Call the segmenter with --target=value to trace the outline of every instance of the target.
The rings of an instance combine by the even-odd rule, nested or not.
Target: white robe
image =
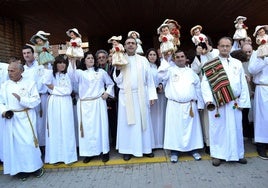
[[[195,56],[194,60],[191,65],[191,69],[199,75],[200,81],[202,81],[202,72],[201,70],[204,65],[210,60],[218,56],[219,54],[219,50],[217,49],[211,49],[213,50],[203,55],[200,55],[200,60],[196,57]],[[209,140],[209,124],[208,111],[205,107],[200,113],[199,111],[201,123],[203,133],[203,137],[204,141],[206,143],[206,147],[210,145]]]
[[[37,106],[36,105],[35,110],[37,114],[37,120],[36,118],[37,124],[37,136],[39,141],[39,145],[41,146],[45,146],[45,126],[46,122],[47,102],[47,96],[48,98],[47,91],[47,87],[44,85],[43,85],[41,81],[43,76],[44,76],[45,71],[45,67],[42,65],[38,65],[38,61],[34,61],[32,65],[29,67],[26,65],[24,65],[24,69],[25,69],[22,75],[23,75],[24,78],[30,80],[35,81],[41,99],[41,103]]]
[[[251,60],[248,68],[250,73],[253,75],[253,81],[256,85],[254,96],[254,106],[253,110],[254,114],[254,134],[255,142],[264,143],[268,143],[268,118],[267,114],[268,110],[268,58],[266,57],[263,59],[259,58],[257,59]]]
[[[1,84],[5,82],[7,79],[8,81],[8,73],[7,68],[8,70],[8,64],[6,63],[1,63],[0,61],[0,93],[1,91]],[[1,115],[0,120],[0,161],[3,161],[3,132],[4,122],[5,122],[3,118],[2,117]]]
[[[79,70],[74,71],[73,73],[72,66],[68,66],[68,70],[72,76],[79,85],[79,99],[77,104],[78,124],[79,146],[79,150],[80,156],[95,156],[101,153],[105,154],[109,152],[110,149],[109,144],[109,134],[108,119],[107,106],[106,101],[102,99],[101,95],[105,92],[109,94],[109,96],[114,97],[114,90],[113,88],[114,84],[112,80],[108,74],[102,69],[98,69],[96,72],[93,67],[85,71]],[[84,135],[83,138],[81,135],[80,124],[82,123]]]
[[[117,140],[116,147],[119,151],[119,153],[126,154],[131,154],[135,156],[140,157],[147,153],[147,154],[152,152],[152,148],[154,148],[154,139],[150,117],[149,104],[149,100],[153,100],[158,98],[157,97],[154,82],[151,74],[148,60],[146,58],[136,54],[137,55],[132,56],[128,56],[129,62],[127,66],[131,66],[131,90],[134,102],[133,101],[134,106],[135,114],[132,114],[135,116],[136,124],[128,124],[127,120],[126,107],[126,102],[124,86],[124,76],[122,70],[118,76],[116,76],[116,70],[113,76],[115,81],[120,89],[119,93],[118,110],[118,117]],[[145,88],[144,96],[146,100],[146,104],[140,104],[138,93],[139,88],[138,83],[137,72],[140,71],[142,78],[144,82],[144,90]],[[143,130],[141,119],[141,114],[140,105],[145,105],[146,109],[147,123],[147,129]],[[137,66],[138,62],[140,65],[140,70]]]
[[[151,106],[150,111],[151,119],[152,123],[152,127],[154,135],[155,144],[155,148],[163,148],[164,140],[165,120],[165,116],[167,100],[165,96],[164,92],[161,93],[157,93],[158,100],[155,100],[155,104]],[[154,79],[154,83],[156,87],[161,83],[163,86],[162,80],[158,78],[158,74],[157,67],[155,64],[151,64],[150,62],[150,68]]]
[[[40,100],[36,86],[34,82],[23,78],[19,81],[15,82],[8,80],[1,86],[0,101],[0,114],[8,110],[17,110],[17,111],[29,108],[28,113],[30,119],[32,123],[32,128],[27,116],[27,114],[25,111],[19,112],[14,112],[14,115],[12,119],[5,119],[5,125],[3,129],[4,133],[3,137],[4,165],[4,174],[14,175],[20,172],[33,172],[39,169],[44,165],[41,159],[41,153],[39,147],[35,147],[32,129],[33,128],[36,137],[36,114],[33,108],[37,106],[40,102]],[[19,102],[11,93],[17,93],[21,98]]]
[[[170,66],[166,61],[162,61],[160,66],[158,70],[158,76],[167,81],[165,89],[165,94],[168,100],[166,110],[165,134],[164,141],[164,149],[174,150],[183,152],[190,151],[197,149],[203,148],[203,144],[202,131],[199,116],[198,109],[203,109],[204,104],[202,98],[200,87],[200,82],[199,78],[194,71],[187,67],[181,68],[177,66]],[[191,107],[194,115],[192,118],[190,115],[190,111]]]
[[[228,103],[223,106],[219,107],[219,111],[220,117],[215,117],[216,109],[213,111],[209,111],[209,118],[210,126],[209,130],[210,138],[210,149],[211,157],[222,159],[229,161],[237,161],[242,158],[244,158],[244,148],[242,128],[242,114],[241,110],[237,109],[233,109],[234,103],[237,102],[239,108],[250,108],[250,100],[249,95],[248,88],[242,64],[239,60],[229,57],[228,59],[219,57],[222,63],[228,77],[234,95],[237,99]],[[207,79],[205,75],[204,76],[201,83],[202,94],[205,103],[212,101],[215,104],[209,84]]]
[[[54,84],[54,89],[49,91],[50,95],[48,99],[47,114],[46,142],[45,159],[45,163],[52,163],[63,162],[66,164],[71,163],[77,161],[76,145],[74,125],[73,109],[71,96],[70,95],[72,91],[71,82],[68,74],[56,73],[56,77],[53,76],[52,71],[48,70],[47,74],[44,78],[43,83],[46,84]]]

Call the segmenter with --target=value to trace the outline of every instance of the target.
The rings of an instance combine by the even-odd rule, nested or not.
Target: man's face
[[[184,52],[177,52],[179,53],[175,53],[175,60],[174,58],[175,64],[179,67],[185,67],[187,60],[185,55]]]
[[[247,57],[248,61],[249,60],[252,54],[252,52],[253,50],[251,45],[247,44],[245,44],[242,48],[243,52],[246,53]]]
[[[18,63],[11,62],[8,67],[8,73],[10,80],[17,82],[18,81],[21,79],[21,75],[23,71],[19,68]]]
[[[24,59],[26,62],[27,63],[32,63],[34,60],[34,55],[31,50],[32,49],[23,49],[22,52]]]
[[[134,55],[136,51],[137,45],[135,39],[130,38],[126,40],[125,43],[125,49],[128,55]]]
[[[220,56],[228,58],[226,57],[228,57],[231,50],[232,45],[230,40],[224,38],[220,40],[218,46]]]
[[[97,61],[99,65],[99,66],[103,66],[107,63],[108,59],[105,53],[99,53],[97,56]]]

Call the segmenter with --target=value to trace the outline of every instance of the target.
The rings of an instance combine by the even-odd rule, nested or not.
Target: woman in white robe
[[[109,96],[114,97],[114,84],[107,72],[102,69],[97,68],[97,63],[95,62],[93,54],[87,51],[84,56],[80,65],[80,69],[76,69],[76,64],[71,61],[71,65],[69,65],[68,70],[69,73],[76,82],[78,82],[78,88],[79,98],[77,104],[78,123],[79,131],[78,129],[79,141],[79,150],[80,156],[85,156],[86,158],[82,161],[87,164],[93,157],[102,154],[102,161],[106,163],[109,159],[109,136],[108,117],[106,100]]]
[[[72,99],[70,95],[72,91],[71,82],[67,72],[68,61],[59,55],[55,60],[53,67],[53,71],[47,70],[46,74],[44,77],[43,83],[48,86],[50,95],[48,99],[47,114],[46,137],[45,160],[46,163],[55,164],[53,163],[63,162],[67,164],[77,161],[76,144],[75,138],[74,123],[73,109],[72,104]]]
[[[155,147],[153,148],[163,148],[164,139],[165,121],[165,116],[167,100],[165,96],[163,83],[161,79],[158,78],[158,73],[157,69],[160,65],[160,61],[156,50],[152,48],[147,51],[146,56],[146,57],[150,63],[150,69],[153,76],[154,82],[156,88],[157,94],[158,99],[154,102],[156,103],[150,107],[150,112],[152,124],[153,134],[154,132]]]

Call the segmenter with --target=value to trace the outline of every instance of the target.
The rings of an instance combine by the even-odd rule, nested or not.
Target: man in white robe
[[[209,130],[210,144],[210,150],[212,161],[213,166],[218,166],[221,164],[221,160],[232,161],[236,161],[242,164],[246,164],[248,162],[244,157],[244,147],[242,129],[242,108],[250,108],[250,104],[249,93],[245,76],[242,64],[239,60],[233,58],[229,55],[232,45],[232,38],[224,37],[219,40],[218,44],[219,54],[219,59],[221,62],[228,78],[235,100],[232,100],[224,105],[209,112],[209,118],[210,126]],[[207,106],[210,102],[211,103],[215,104],[210,85],[206,76],[204,74],[201,84],[201,88],[204,101]]]
[[[18,62],[11,62],[8,68],[8,72],[10,80],[8,80],[2,84],[0,96],[0,113],[5,119],[3,146],[4,156],[4,174],[16,175],[16,173],[21,180],[25,180],[31,174],[32,174],[40,178],[43,174],[41,155],[36,135],[36,114],[34,109],[40,102],[40,98],[36,87],[35,82],[27,80],[22,77],[23,67],[18,60]]]
[[[158,76],[162,79],[167,82],[165,89],[165,94],[168,100],[166,110],[165,132],[164,141],[164,149],[171,150],[171,162],[176,163],[178,160],[178,156],[179,152],[190,152],[195,160],[201,160],[201,155],[195,150],[198,149],[203,148],[203,144],[202,131],[199,116],[198,109],[203,109],[204,105],[201,93],[200,84],[199,78],[195,72],[186,66],[187,59],[183,51],[179,51],[175,53],[175,66],[170,65],[167,61],[163,60],[161,61],[161,65],[158,70]]]
[[[34,51],[32,47],[27,45],[25,45],[22,50],[22,54],[24,58],[25,62],[23,76],[24,78],[35,82],[40,96],[41,102],[38,106],[34,107],[37,114],[37,120],[36,118],[37,124],[37,135],[39,143],[40,148],[43,154],[44,154],[45,138],[45,129],[47,106],[48,91],[47,86],[41,83],[41,79],[44,75],[45,69],[48,69],[48,65],[39,65],[34,56]]]
[[[8,73],[7,68],[8,70],[8,64],[6,63],[1,63],[0,61],[0,92],[2,92],[1,88],[1,84],[5,82],[8,78]],[[1,116],[0,118],[0,163],[4,162],[3,161],[3,127],[5,126],[4,123],[5,122],[3,118]]]
[[[267,114],[268,110],[268,56],[263,58],[251,59],[249,65],[248,69],[249,71],[253,76],[253,82],[254,82],[256,86],[254,96],[254,106],[253,110],[254,122],[254,137],[257,147],[257,152],[260,158],[265,159],[263,160],[268,160],[268,157],[266,152],[266,148],[268,141],[268,118]]]
[[[119,93],[118,110],[118,116],[117,139],[116,147],[123,156],[124,161],[130,160],[131,156],[142,157],[142,156],[153,157],[152,148],[154,148],[154,139],[151,121],[150,119],[150,104],[153,105],[153,100],[157,98],[154,82],[151,74],[148,60],[146,58],[136,54],[137,43],[134,38],[129,37],[125,42],[126,57],[129,63],[123,67],[117,66],[113,76],[115,81],[120,89]]]
[[[201,82],[202,80],[202,72],[201,70],[205,63],[219,55],[219,50],[217,49],[212,48],[212,43],[209,37],[205,40],[208,49],[205,54],[201,53],[203,52],[203,48],[201,46],[197,46],[196,49],[196,55],[191,65],[192,70],[198,74]],[[209,125],[208,110],[205,108],[204,110],[200,111],[200,117],[203,134],[203,137],[205,145],[205,152],[209,154],[210,154],[210,152],[209,145],[210,147],[209,140]]]

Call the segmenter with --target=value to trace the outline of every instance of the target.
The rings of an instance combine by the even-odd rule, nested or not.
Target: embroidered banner
[[[217,107],[221,106],[233,100],[235,100],[235,98],[232,91],[228,77],[219,58],[217,57],[208,62],[203,66],[202,70],[203,72],[206,76],[210,85],[215,102]]]

